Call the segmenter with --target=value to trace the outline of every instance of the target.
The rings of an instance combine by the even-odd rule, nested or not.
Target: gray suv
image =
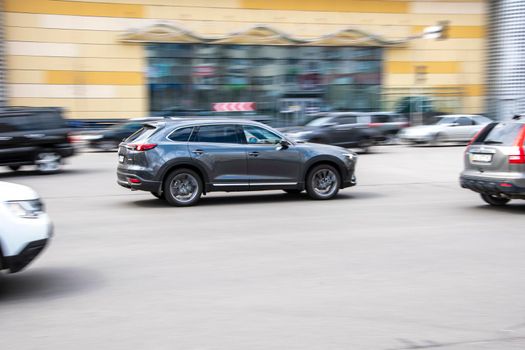
[[[479,193],[484,201],[493,206],[501,206],[506,204],[512,199],[525,199],[525,121],[516,116],[514,121],[497,122],[489,124],[476,135],[468,146],[465,152],[465,168],[460,177],[461,186]]]
[[[301,143],[290,140],[277,131],[261,123],[241,120],[193,119],[180,120],[148,123],[141,129],[122,142],[119,147],[118,184],[129,189],[147,191],[175,206],[188,206],[197,202],[202,194],[214,191],[245,191],[282,189],[288,193],[299,193],[305,189],[312,199],[330,199],[336,196],[339,190],[356,184],[354,173],[357,157],[355,153],[339,147],[317,144]]]

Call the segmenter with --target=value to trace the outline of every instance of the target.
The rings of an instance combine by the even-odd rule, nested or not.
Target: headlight
[[[343,153],[342,155],[346,158],[350,160],[352,160],[352,161],[357,159],[357,154],[353,153]]]
[[[44,208],[42,202],[39,200],[28,200],[24,201],[10,201],[5,203],[13,215],[23,218],[37,218],[40,214],[44,212]]]

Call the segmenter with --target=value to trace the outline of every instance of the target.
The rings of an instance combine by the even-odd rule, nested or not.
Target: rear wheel
[[[38,171],[41,173],[52,173],[56,172],[60,170],[61,162],[61,156],[57,153],[53,151],[42,151],[37,154],[35,159],[35,163]]]
[[[164,191],[163,191],[165,198],[171,205],[178,206],[191,206],[198,202],[202,193],[203,189],[202,181],[199,175],[190,169],[178,169],[169,174],[164,183]]]
[[[17,171],[22,167],[19,165],[11,165],[13,166],[9,166],[7,167],[13,171]]]
[[[363,153],[367,153],[370,151],[370,147],[373,146],[374,143],[372,139],[368,138],[361,138],[363,139],[359,140],[358,147]]]
[[[308,174],[306,181],[306,189],[308,194],[312,199],[323,200],[330,199],[336,196],[340,187],[340,177],[338,171],[333,167],[322,163],[321,165],[315,166]]]
[[[487,203],[492,206],[503,206],[509,203],[510,201],[510,199],[502,197],[491,195],[485,194],[481,194],[481,198]]]

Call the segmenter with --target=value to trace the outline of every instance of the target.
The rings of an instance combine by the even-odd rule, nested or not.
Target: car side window
[[[217,143],[241,143],[238,137],[237,128],[235,125],[207,125],[205,126],[200,126],[194,139],[194,142]]]
[[[171,133],[168,137],[171,141],[182,142],[186,142],[189,140],[193,130],[193,127],[184,127],[186,128],[181,128],[176,130]]]
[[[373,115],[372,118],[371,122],[374,123],[386,123],[390,122],[390,116],[388,115]]]
[[[255,126],[245,125],[247,126],[243,126],[244,134],[246,138],[246,142],[249,144],[276,144],[280,142],[282,138],[275,134],[263,128]]]
[[[357,122],[357,117],[355,116],[343,116],[336,118],[336,123],[339,125],[356,124]]]
[[[455,122],[460,126],[467,126],[474,125],[473,121],[469,118],[465,117],[459,117]]]

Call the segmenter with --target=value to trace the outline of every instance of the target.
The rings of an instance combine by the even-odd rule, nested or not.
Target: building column
[[[490,3],[488,23],[489,27],[487,71],[487,91],[486,110],[489,116],[498,119],[509,119],[515,114],[525,114],[525,3],[521,0],[491,0]]]
[[[7,83],[6,74],[5,53],[5,39],[4,32],[5,28],[4,9],[4,1],[0,0],[0,107],[3,107],[7,105]]]

